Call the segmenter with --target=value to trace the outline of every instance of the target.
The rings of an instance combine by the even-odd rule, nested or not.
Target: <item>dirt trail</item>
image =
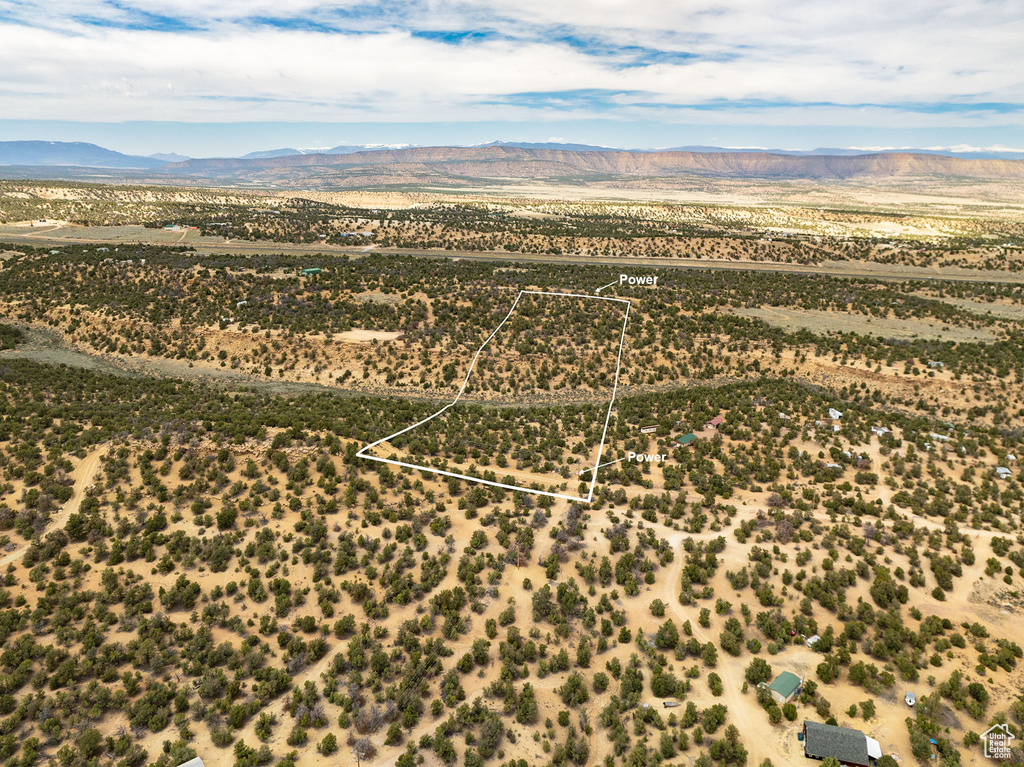
[[[741,692],[744,679],[744,672],[739,663],[724,663],[714,669],[722,678],[724,691],[723,700],[728,709],[729,721],[740,728],[744,745],[748,751],[748,764],[760,764],[764,759],[779,756],[769,750],[768,745],[776,739],[777,733],[768,721],[765,713],[758,705],[752,692],[745,695]],[[668,539],[677,554],[664,578],[661,599],[683,623],[690,619],[694,637],[703,643],[711,642],[717,644],[683,608],[679,602],[681,575],[685,560],[682,544],[687,537],[700,537],[687,533],[676,533]]]
[[[941,517],[929,517],[916,514],[910,509],[898,508],[896,513],[911,520],[915,525],[946,533],[945,518]],[[962,536],[970,537],[976,541],[983,539],[990,540],[994,537],[1000,536],[1013,538],[1017,531],[983,530],[958,524]],[[872,470],[882,474],[882,465],[886,459],[880,452],[880,444],[877,438],[873,438],[868,446],[858,448],[858,452],[866,453],[872,462]],[[892,503],[893,490],[883,482],[876,487],[878,497],[882,500],[884,508],[888,508]]]
[[[302,255],[344,255],[355,257],[371,252],[383,255],[399,255],[417,258],[442,258],[455,260],[604,266],[613,268],[632,267],[707,271],[711,270],[808,275],[827,274],[832,277],[879,280],[938,280],[954,282],[1007,283],[1023,283],[1024,275],[1004,270],[983,270],[957,266],[943,267],[924,267],[855,260],[820,262],[816,264],[799,264],[777,261],[756,261],[745,259],[658,258],[639,256],[602,256],[571,254],[561,256],[493,251],[452,251],[371,246],[359,247],[323,244],[303,244],[267,241],[225,241],[222,237],[202,235],[189,240],[198,253],[282,253]],[[127,241],[151,244],[166,244],[170,238],[161,230],[153,230],[138,226],[112,227],[86,227],[70,226],[58,236],[51,231],[20,232],[6,226],[0,232],[0,236],[22,238],[49,245],[84,244],[107,244],[111,242]]]
[[[92,449],[70,475],[74,479],[73,496],[56,515],[52,517],[48,525],[49,530],[62,529],[70,516],[78,511],[84,497],[85,490],[91,485],[100,466],[100,459],[108,451],[108,445],[103,445]],[[4,567],[19,560],[26,552],[30,544],[26,543],[13,552],[0,559],[0,567]]]
[[[287,711],[291,698],[291,694],[284,694],[270,702],[260,711],[276,717],[277,723],[267,744],[274,748],[292,749],[284,744],[294,721]],[[298,671],[292,678],[293,689],[302,689],[303,683],[309,680],[319,685],[330,669],[335,657],[345,652],[348,642],[342,639],[319,661]],[[390,758],[392,763],[402,752],[395,747],[382,745],[387,728],[383,728],[371,737],[379,751],[372,761],[363,760],[361,764],[366,766],[385,763]],[[473,641],[480,636],[471,632],[444,641],[445,646],[452,650],[455,659],[471,649]],[[425,713],[422,720],[403,742],[408,742],[413,735],[417,739],[426,732],[432,733],[441,720],[433,720],[429,713]],[[254,717],[235,733],[238,739],[251,744],[260,742],[255,733],[258,717]],[[342,743],[341,748],[332,758],[340,764],[358,764],[349,745]],[[389,620],[398,625],[407,618],[416,617],[416,603],[406,606],[405,610],[394,612]],[[457,574],[455,568],[451,568],[447,576],[436,588],[433,594],[457,585]],[[493,679],[489,678],[467,691],[466,703],[478,696]],[[209,743],[209,751],[215,750],[207,732],[201,730],[193,747],[198,748]],[[310,736],[321,735],[321,731],[313,729]],[[327,730],[334,731],[330,722]],[[307,748],[313,748],[312,739]]]
[[[777,760],[789,746],[793,727],[789,722],[775,727],[768,721],[767,714],[759,705],[752,686],[745,695],[741,690],[745,681],[745,664],[726,657],[725,662],[721,662],[714,670],[723,680],[723,694],[720,701],[728,707],[728,722],[736,725],[741,732],[743,745],[748,751],[747,764],[759,764],[765,759]],[[661,579],[660,598],[680,622],[690,621],[694,637],[703,643],[711,642],[718,648],[718,641],[696,622],[697,607],[690,616],[679,602],[682,570],[686,561],[682,547],[684,539],[709,540],[724,533],[710,531],[697,534],[674,532],[666,537],[677,555]],[[770,660],[776,672],[788,667],[792,669],[811,668],[821,658],[806,647],[793,645]]]
[[[411,730],[405,733],[403,743],[417,743],[424,734],[433,735],[439,725],[454,712],[446,710],[442,717],[435,719],[426,711],[419,723]],[[379,746],[378,752],[372,759],[361,761],[362,767],[383,767],[393,764],[402,751],[399,747]],[[476,698],[481,697],[484,692],[498,677],[497,673],[501,664],[495,661],[485,679],[466,690],[466,697],[459,705],[472,703]],[[564,681],[564,675],[551,675],[542,679],[532,678],[524,681],[531,685],[535,691],[550,690],[560,686]],[[539,724],[527,729],[541,729]]]
[[[453,712],[447,711],[439,718],[435,719],[429,712],[425,712],[417,725],[405,733],[403,743],[418,743],[420,738],[425,734],[433,735],[439,725]],[[402,751],[398,747],[386,746],[381,743],[375,756],[362,762],[363,767],[382,767],[393,764]],[[460,703],[470,705],[477,698],[481,696],[490,683],[481,683],[467,690],[465,700]]]

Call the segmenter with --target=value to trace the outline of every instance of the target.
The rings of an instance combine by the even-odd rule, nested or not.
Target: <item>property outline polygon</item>
[[[593,497],[611,413],[615,401],[625,335],[631,304],[627,299],[596,295],[525,290],[521,290],[506,316],[477,350],[460,390],[452,402],[426,418],[399,431],[366,445],[357,452],[356,457],[457,478],[478,483],[532,494],[590,503]],[[600,444],[587,496],[582,497],[512,485],[439,469],[429,466],[422,466],[386,458],[368,455],[366,451],[391,440],[436,418],[458,403],[466,388],[480,354],[511,316],[523,295],[540,295],[608,301],[627,304],[620,341],[611,399],[607,411]]]

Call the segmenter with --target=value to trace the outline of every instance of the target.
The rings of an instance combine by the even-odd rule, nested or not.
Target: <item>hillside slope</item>
[[[884,153],[855,156],[818,155],[802,156],[732,152],[681,152],[573,151],[503,146],[469,147],[427,147],[359,152],[344,155],[312,154],[256,159],[223,158],[186,161],[165,166],[163,173],[196,177],[287,181],[300,176],[355,175],[520,180],[542,179],[583,181],[599,177],[668,177],[689,175],[726,178],[837,180],[918,177],[1024,180],[1024,160],[967,160],[936,155]]]
[[[33,166],[66,166],[81,167],[146,169],[159,168],[166,162],[158,158],[129,155],[84,142],[27,141],[0,141],[0,165]]]

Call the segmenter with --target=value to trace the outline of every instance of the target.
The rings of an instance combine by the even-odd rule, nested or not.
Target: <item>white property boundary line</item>
[[[506,316],[476,352],[461,388],[453,402],[426,418],[408,427],[365,446],[356,453],[358,457],[393,465],[410,468],[502,488],[534,494],[588,503],[592,500],[611,413],[615,400],[625,335],[631,304],[630,300],[596,295],[521,290]],[[473,476],[446,471],[429,466],[422,466],[369,455],[366,451],[418,427],[441,415],[459,401],[467,386],[471,375],[480,354],[511,316],[523,295],[539,295],[587,299],[622,303],[626,304],[626,311],[621,335],[611,400],[609,404],[596,462],[593,470],[588,494],[585,498],[492,481]]]

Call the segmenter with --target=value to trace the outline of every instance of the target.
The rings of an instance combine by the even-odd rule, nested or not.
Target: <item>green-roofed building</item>
[[[300,271],[302,276],[311,276],[316,275],[321,273],[322,269],[320,268],[304,268]]]
[[[676,438],[676,442],[681,446],[687,446],[693,442],[698,438],[691,432]]]
[[[768,687],[774,700],[781,705],[790,702],[796,695],[799,690],[803,680],[798,676],[788,671],[784,671],[775,678],[775,679]]]

